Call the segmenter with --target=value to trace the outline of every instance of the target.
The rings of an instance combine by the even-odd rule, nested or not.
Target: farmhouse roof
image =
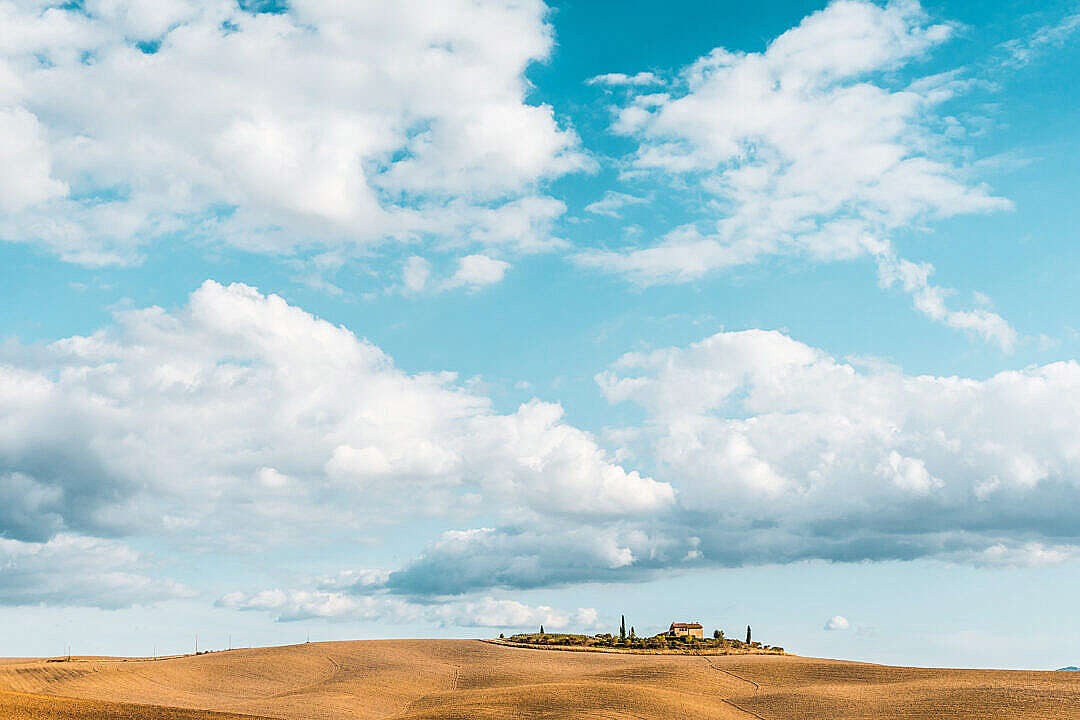
[[[672,628],[685,629],[701,629],[702,625],[698,623],[672,623],[671,626]]]

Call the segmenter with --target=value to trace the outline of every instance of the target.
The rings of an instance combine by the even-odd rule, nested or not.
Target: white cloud
[[[740,53],[718,48],[682,70],[666,92],[637,95],[619,109],[612,129],[638,140],[630,174],[665,173],[699,185],[708,197],[700,209],[706,220],[672,230],[651,246],[583,252],[576,257],[579,264],[622,275],[640,285],[693,281],[717,271],[779,255],[795,255],[820,262],[871,256],[883,267],[899,263],[889,237],[895,230],[938,218],[1006,209],[1012,204],[967,180],[967,169],[956,159],[961,151],[944,140],[935,108],[967,87],[953,74],[923,77],[897,88],[886,74],[920,58],[954,34],[952,25],[931,23],[916,1],[896,0],[883,6],[857,0],[837,0],[773,40],[762,53]],[[943,307],[942,290],[925,284],[913,290],[917,309],[936,321],[970,330],[1010,350],[1016,334],[1002,318],[986,310],[953,311]]]
[[[678,478],[679,506],[715,518],[713,527],[694,528],[703,538],[702,551],[707,559],[761,554],[762,559],[800,556],[833,558],[942,556],[966,562],[1000,543],[1010,557],[1048,558],[1077,544],[1080,528],[1064,509],[1080,498],[1080,444],[1072,430],[1080,420],[1080,411],[1072,400],[1080,389],[1080,364],[1072,361],[1001,372],[986,379],[906,375],[889,365],[859,369],[774,331],[723,332],[686,347],[627,354],[596,379],[611,402],[635,402],[648,414],[644,426],[621,431],[637,457],[654,456],[659,477]],[[742,527],[739,552],[726,545]]]
[[[817,558],[838,561],[929,558],[972,565],[1046,565],[1074,558],[1080,546],[1080,527],[1068,510],[1080,500],[1080,449],[1073,429],[1080,421],[1074,398],[1080,389],[1080,363],[1064,362],[1003,372],[985,379],[908,375],[888,363],[844,363],[775,331],[723,332],[686,347],[627,354],[596,379],[611,402],[634,402],[645,412],[642,425],[612,429],[608,437],[626,445],[617,456],[644,458],[657,477],[670,479],[677,493],[670,503],[657,504],[647,484],[641,498],[620,472],[613,471],[610,493],[574,496],[574,465],[548,466],[546,477],[565,479],[566,493],[547,488],[528,505],[562,507],[561,514],[516,517],[496,526],[447,531],[381,581],[333,591],[364,595],[376,591],[395,597],[444,597],[494,588],[525,589],[595,582],[627,582],[676,568],[786,562]],[[636,511],[605,515],[599,510],[617,499],[622,509],[638,503]],[[499,447],[508,441],[496,433],[490,440]],[[522,456],[530,455],[527,445],[517,444]]]
[[[602,199],[589,204],[584,208],[588,212],[603,215],[610,217],[616,218],[620,217],[620,210],[629,205],[646,203],[646,199],[640,197],[608,190],[610,191],[606,191]]]
[[[1005,543],[998,543],[979,551],[967,551],[954,559],[978,566],[1003,567],[1055,566],[1080,556],[1080,546],[1075,545],[1057,546],[1048,546],[1039,542],[1017,542]]]
[[[985,306],[963,311],[948,308],[944,299],[953,291],[929,284],[929,277],[934,268],[927,263],[917,264],[897,257],[891,253],[882,253],[878,258],[878,273],[881,284],[886,287],[897,285],[912,295],[914,308],[931,319],[956,329],[970,332],[997,345],[1005,352],[1011,353],[1018,340],[1018,333],[1003,317],[985,307],[989,300],[981,293],[976,294],[977,303]]]
[[[457,270],[444,282],[443,289],[452,289],[462,287],[475,291],[487,286],[501,282],[506,272],[510,268],[510,264],[504,261],[478,254],[461,257]]]
[[[850,629],[850,623],[848,619],[839,615],[835,615],[826,622],[824,628],[827,631],[844,631]]]
[[[437,237],[445,241],[500,242],[519,248],[513,237],[491,230],[493,221],[510,213],[530,229],[520,235],[524,251],[553,244],[544,234],[558,202],[535,193],[538,182],[589,166],[575,133],[558,125],[551,106],[526,104],[525,68],[550,54],[553,35],[544,3],[453,0],[434,10],[423,0],[396,3],[392,11],[380,2],[329,3],[322,0],[294,0],[285,14],[249,13],[230,2],[96,0],[76,7],[45,7],[35,0],[19,0],[0,7],[6,34],[0,45],[0,128],[9,142],[0,144],[1,238],[40,243],[65,259],[90,264],[135,262],[143,245],[178,231],[258,251],[280,252],[306,246],[369,244],[393,238]]]
[[[431,267],[429,262],[424,258],[417,256],[411,256],[406,260],[403,271],[402,278],[404,287],[407,292],[417,293],[422,291],[426,288],[428,280],[431,274]]]
[[[621,86],[645,86],[658,84],[662,82],[658,76],[651,72],[640,72],[633,75],[629,75],[621,73],[612,73],[604,74],[592,77],[585,82],[590,85]]]
[[[53,177],[49,157],[45,152],[46,144],[45,134],[36,117],[20,107],[4,109],[0,106],[0,169],[0,212],[13,213],[63,195],[68,191],[66,185]]]
[[[628,354],[596,378],[608,400],[641,406],[644,422],[607,433],[624,447],[609,455],[590,434],[565,423],[560,405],[533,400],[506,414],[448,373],[405,373],[370,342],[249,287],[206,282],[181,309],[120,310],[111,328],[38,347],[4,346],[0,377],[0,532],[24,548],[61,537],[149,536],[165,547],[266,551],[275,541],[299,548],[322,538],[424,520],[432,534],[422,552],[396,567],[316,580],[312,597],[282,601],[283,618],[320,604],[347,614],[367,611],[358,597],[412,598],[643,578],[667,569],[821,558],[839,560],[930,557],[970,564],[1047,563],[1074,556],[1080,531],[1069,511],[1080,498],[1080,448],[1076,439],[1080,364],[1064,362],[999,373],[986,379],[908,375],[883,363],[854,366],[774,331],[723,332],[686,347]],[[654,478],[622,467],[614,457],[642,457]],[[45,588],[27,581],[25,599]],[[488,527],[469,527],[469,520],[482,516]]]
[[[1015,67],[1023,67],[1033,62],[1049,49],[1062,48],[1080,29],[1080,13],[1072,13],[1066,15],[1056,22],[1041,27],[1026,37],[1013,39],[1001,45],[1007,54],[1003,62],[1006,66]]]
[[[389,571],[377,568],[367,568],[358,570],[343,570],[335,575],[319,577],[317,583],[318,589],[324,591],[334,591],[335,589],[375,587],[384,585],[389,576]]]
[[[929,494],[934,488],[940,488],[943,484],[940,479],[934,477],[928,472],[924,461],[920,459],[904,457],[893,449],[887,458],[880,463],[875,470],[875,474],[889,480],[901,488],[917,494]]]
[[[146,573],[146,564],[135,550],[117,541],[61,534],[43,543],[29,542],[0,538],[0,605],[35,605],[40,604],[60,606],[93,605],[110,609],[154,603],[164,599],[193,597],[193,590],[173,581],[155,579]]]
[[[575,611],[561,611],[548,606],[530,606],[515,600],[489,597],[428,603],[418,603],[387,595],[358,595],[316,590],[275,590],[250,593],[236,592],[225,595],[218,602],[219,606],[240,610],[271,612],[281,622],[318,618],[339,621],[374,620],[396,623],[421,622],[453,627],[522,629],[536,627],[586,629],[596,625],[598,614],[594,608],[580,608]]]
[[[165,34],[173,27],[188,20],[197,13],[197,3],[182,0],[90,0],[83,4],[87,11],[93,15],[107,20],[118,31],[129,37],[141,39],[153,39]]]
[[[281,488],[287,486],[294,481],[287,476],[279,472],[275,468],[262,467],[257,470],[255,474],[257,481],[264,486],[268,488]]]
[[[401,522],[418,515],[469,514],[481,509],[492,518],[618,517],[662,509],[675,503],[672,487],[616,465],[590,434],[564,423],[562,407],[534,399],[508,414],[495,413],[488,398],[463,388],[452,373],[405,374],[375,345],[251,287],[208,282],[192,295],[188,306],[172,312],[157,308],[119,312],[114,326],[88,337],[70,337],[40,349],[7,346],[8,361],[0,366],[0,497],[17,499],[0,510],[0,533],[26,541],[42,541],[61,531],[101,534],[134,533],[251,547],[272,537],[279,543],[298,541],[326,532]]]

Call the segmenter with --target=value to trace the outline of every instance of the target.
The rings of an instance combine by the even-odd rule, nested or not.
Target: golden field
[[[1042,720],[1080,718],[1080,673],[917,669],[778,655],[689,656],[547,651],[503,646],[474,640],[391,640],[323,643],[233,651],[157,660],[74,658],[69,662],[18,660],[0,661],[0,718],[18,720],[64,719],[107,720],[226,720],[241,717],[293,719],[547,718],[650,719],[819,720],[906,718],[985,720],[989,718]]]

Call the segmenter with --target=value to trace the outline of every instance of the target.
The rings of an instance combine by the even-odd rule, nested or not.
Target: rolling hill
[[[295,646],[239,650],[161,660],[73,659],[69,662],[18,660],[0,662],[0,716],[17,720],[64,719],[115,720],[236,720],[240,717],[285,720],[467,718],[721,719],[820,720],[899,718],[947,720],[1080,718],[1080,678],[1071,673],[921,669],[895,667],[790,656],[665,656],[560,652],[509,647],[468,640],[390,640],[307,644]]]

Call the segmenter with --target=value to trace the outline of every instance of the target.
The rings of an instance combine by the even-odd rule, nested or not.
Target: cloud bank
[[[622,444],[617,455],[651,468],[651,474],[672,484],[677,492],[675,505],[622,517],[543,520],[444,532],[417,557],[376,584],[342,589],[361,595],[377,591],[404,597],[446,597],[497,588],[519,590],[600,582],[627,582],[690,569],[821,560],[844,562],[929,559],[980,566],[1055,565],[1078,555],[1080,527],[1070,509],[1080,498],[1080,448],[1072,429],[1080,419],[1072,399],[1080,387],[1080,365],[1073,361],[1002,372],[985,379],[909,375],[879,363],[844,362],[775,331],[723,332],[686,347],[626,355],[596,379],[610,402],[636,404],[645,412],[644,424],[610,429],[608,437]]]
[[[1080,501],[1080,449],[1076,436],[1080,366],[1073,360],[1003,372],[984,379],[906,375],[898,368],[839,360],[776,331],[723,332],[691,345],[625,355],[596,378],[608,401],[638,406],[643,422],[607,430],[612,452],[590,434],[565,422],[559,405],[532,399],[510,413],[495,412],[489,399],[463,387],[451,373],[406,373],[372,343],[250,287],[206,282],[182,308],[123,310],[108,329],[35,347],[6,344],[0,372],[0,536],[23,567],[39,558],[121,548],[120,538],[152,537],[162,547],[241,553],[405,526],[424,520],[428,546],[398,566],[297,591],[419,600],[465,594],[471,603],[493,588],[519,590],[598,582],[626,582],[684,569],[821,559],[840,561],[931,558],[984,566],[1058,563],[1075,555],[1080,529],[1070,508]],[[9,583],[9,598],[54,600],[46,580]],[[102,603],[118,603],[129,578],[102,594]]]
[[[999,373],[985,379],[909,375],[879,363],[844,362],[777,332],[754,330],[718,334],[686,347],[627,354],[596,379],[611,403],[635,403],[645,414],[644,424],[610,429],[607,437],[620,444],[617,455],[650,468],[650,475],[669,482],[677,492],[675,506],[606,521],[526,523],[447,532],[404,568],[390,572],[382,588],[405,596],[440,596],[478,592],[490,587],[526,589],[594,582],[625,582],[688,569],[821,560],[844,562],[929,559],[980,566],[1047,565],[1074,558],[1080,545],[1080,526],[1070,509],[1080,498],[1080,447],[1072,430],[1080,420],[1073,398],[1080,389],[1080,365],[1072,360]]]

